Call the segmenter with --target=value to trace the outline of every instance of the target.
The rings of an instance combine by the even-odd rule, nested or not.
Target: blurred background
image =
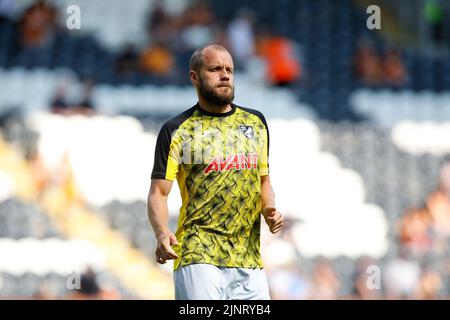
[[[235,67],[236,104],[261,110],[267,118],[271,134],[271,174],[278,208],[287,218],[285,230],[275,237],[262,225],[262,251],[273,299],[449,299],[450,291],[450,2],[434,0],[280,0],[276,1],[112,0],[0,0],[0,299],[173,299],[172,264],[158,265],[154,262],[155,240],[147,219],[146,203],[157,133],[164,121],[196,103],[196,95],[188,80],[189,57],[196,48],[212,42],[223,44],[233,54]],[[181,201],[175,184],[169,200],[171,230],[175,230]],[[367,29],[368,5],[379,5],[381,16],[381,30]],[[68,29],[74,12],[70,5],[79,6],[80,29]]]

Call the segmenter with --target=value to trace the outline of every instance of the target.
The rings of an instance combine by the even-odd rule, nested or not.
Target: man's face
[[[223,107],[231,103],[234,98],[234,84],[233,77],[234,67],[232,59],[229,53],[225,51],[210,48],[206,48],[203,53],[203,62],[202,66],[197,74],[198,81],[196,84],[198,88],[199,95],[213,106]]]

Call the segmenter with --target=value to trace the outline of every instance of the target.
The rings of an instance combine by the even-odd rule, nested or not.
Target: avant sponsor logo
[[[212,171],[217,172],[227,171],[234,170],[246,170],[244,169],[253,170],[257,169],[258,153],[249,153],[246,155],[242,153],[239,154],[233,154],[228,156],[224,159],[219,155],[214,157],[210,162],[203,172],[203,173],[207,174]]]

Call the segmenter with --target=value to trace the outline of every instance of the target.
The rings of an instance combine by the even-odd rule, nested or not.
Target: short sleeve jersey
[[[232,104],[231,111],[224,113],[213,113],[205,111],[197,104],[164,124],[158,135],[156,146],[152,179],[166,179],[172,181],[177,180],[180,189],[182,201],[176,234],[180,246],[173,247],[179,256],[174,265],[175,270],[181,266],[198,263],[204,263],[226,267],[263,268],[260,252],[261,190],[261,176],[269,175],[269,133],[266,121],[261,112]]]

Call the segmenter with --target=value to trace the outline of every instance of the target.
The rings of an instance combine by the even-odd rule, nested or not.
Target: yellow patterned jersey
[[[261,176],[268,175],[269,133],[265,117],[258,111],[242,107],[232,104],[232,110],[226,113],[212,113],[202,109],[198,104],[165,123],[158,134],[152,178],[157,179],[177,180],[180,189],[182,201],[176,234],[179,245],[173,246],[179,257],[174,264],[174,268],[191,264],[203,263],[226,267],[263,268],[260,252],[261,192]]]

